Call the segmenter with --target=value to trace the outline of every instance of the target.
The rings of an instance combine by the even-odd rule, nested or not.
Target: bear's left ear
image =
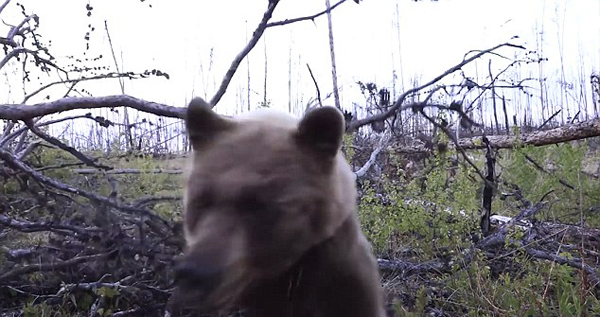
[[[300,122],[298,126],[298,139],[303,145],[308,147],[313,150],[326,156],[333,157],[337,154],[341,146],[343,136],[345,127],[345,122],[342,114],[336,107],[326,106],[309,111]]]
[[[211,140],[219,136],[220,133],[229,129],[233,128],[234,124],[233,122],[215,113],[209,103],[198,97],[193,99],[188,106],[185,120],[187,131],[194,149],[201,147]]]

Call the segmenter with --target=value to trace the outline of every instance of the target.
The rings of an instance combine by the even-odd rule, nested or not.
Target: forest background
[[[5,50],[0,65],[0,130],[1,189],[0,208],[0,314],[8,316],[69,315],[161,315],[170,294],[170,263],[181,250],[181,171],[188,146],[182,120],[186,103],[196,94],[212,101],[216,111],[228,115],[263,107],[277,108],[300,116],[309,108],[331,103],[345,112],[348,123],[344,152],[356,171],[363,228],[380,259],[390,313],[399,316],[452,316],[468,314],[492,316],[590,316],[600,313],[598,266],[600,243],[600,165],[599,152],[600,119],[600,4],[596,1],[469,1],[235,1],[170,3],[154,1],[33,1],[4,1],[1,7],[0,43]]]

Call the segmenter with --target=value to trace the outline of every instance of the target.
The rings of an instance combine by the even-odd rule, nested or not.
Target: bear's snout
[[[209,311],[216,308],[215,304],[211,297],[221,284],[225,275],[223,267],[196,254],[191,254],[178,260],[174,268],[174,292],[166,308],[172,312],[185,315],[184,311],[188,310]]]
[[[223,269],[219,266],[213,264],[196,258],[192,260],[186,259],[177,264],[174,271],[175,275],[175,283],[179,286],[185,288],[192,288],[206,294],[219,285],[223,275]]]

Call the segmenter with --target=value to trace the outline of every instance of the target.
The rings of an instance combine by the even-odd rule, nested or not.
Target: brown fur
[[[176,268],[177,287],[170,304],[171,310],[185,308],[197,311],[223,311],[240,307],[248,309],[245,316],[268,317],[322,317],[329,316],[384,317],[383,300],[376,261],[358,223],[356,211],[356,191],[353,173],[340,152],[345,119],[337,109],[329,107],[313,110],[300,121],[285,115],[269,111],[261,111],[231,119],[217,116],[202,99],[196,98],[189,104],[186,122],[194,150],[186,186],[184,224],[187,250]]]

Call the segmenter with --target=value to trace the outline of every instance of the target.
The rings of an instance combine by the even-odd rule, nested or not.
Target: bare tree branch
[[[0,69],[5,66],[6,63],[12,58],[18,55],[23,53],[30,54],[37,62],[45,64],[53,67],[59,70],[65,72],[61,68],[54,63],[48,59],[39,56],[38,52],[25,48],[21,47],[17,47],[8,53],[0,62]]]
[[[38,104],[31,106],[20,104],[0,104],[0,119],[11,120],[25,120],[33,118],[75,109],[95,109],[99,108],[128,107],[136,109],[140,111],[151,113],[161,116],[185,119],[186,108],[170,106],[140,99],[127,95],[112,95],[114,96],[96,97],[70,97],[57,100],[50,102]]]
[[[3,11],[10,1],[11,0],[7,0],[1,5],[0,6],[0,13]]]
[[[25,120],[25,123],[30,130],[39,137],[69,153],[89,166],[95,167],[106,170],[111,169],[113,168],[108,166],[103,165],[99,165],[89,158],[82,153],[78,151],[74,148],[65,144],[59,140],[47,134],[42,131],[35,125],[31,119],[27,119],[29,120]]]
[[[282,26],[285,25],[303,21],[311,20],[311,21],[320,16],[327,13],[328,12],[330,12],[338,6],[346,1],[347,0],[342,0],[331,6],[331,8],[309,16],[287,19],[282,21],[272,22],[267,24],[266,27]]]
[[[67,284],[63,285],[59,291],[53,296],[57,297],[61,296],[66,293],[70,293],[74,291],[80,290],[91,290],[100,288],[105,287],[112,288],[116,288],[120,289],[133,287],[134,286],[122,285],[134,278],[132,276],[128,276],[118,281],[113,283],[103,282],[101,280],[94,282],[81,283],[73,284]]]
[[[101,124],[107,124],[107,120],[102,120],[98,117],[93,117],[90,115],[80,115],[76,116],[72,116],[64,117],[39,123],[36,122],[36,127],[40,127],[49,125],[65,121],[83,118],[91,119]],[[10,141],[25,132],[29,129],[26,125],[17,130],[0,138],[0,148],[4,147]]]
[[[67,163],[54,165],[46,166],[34,169],[34,170],[39,172],[47,170],[59,169],[67,167],[78,166],[84,165],[84,163],[80,162],[77,162],[73,163]]]
[[[503,47],[509,47],[521,49],[525,49],[524,47],[509,43],[503,43],[481,51],[469,58],[465,59],[456,65],[445,71],[445,72],[426,83],[420,86],[408,90],[399,97],[392,107],[388,108],[388,110],[363,119],[357,120],[350,122],[348,129],[349,131],[353,131],[365,125],[384,120],[394,115],[398,111],[403,111],[413,107],[403,107],[402,105],[407,97],[438,82],[447,76],[459,70],[464,66],[479,58],[484,55]]]
[[[536,258],[549,260],[555,262],[559,264],[565,265],[581,270],[585,271],[592,283],[594,288],[600,290],[600,279],[595,269],[588,265],[583,262],[582,259],[576,257],[568,258],[561,256],[538,250],[531,248],[526,248],[527,253],[532,256]]]
[[[22,33],[22,29],[24,25],[30,21],[31,19],[38,20],[38,16],[34,14],[27,16],[16,26],[12,28],[7,37],[9,39],[13,40],[16,35]]]
[[[241,62],[254,47],[260,39],[266,28],[268,20],[271,18],[274,11],[276,7],[280,0],[270,0],[267,11],[263,15],[263,17],[261,21],[254,32],[252,37],[245,47],[243,49],[234,59],[230,67],[226,73],[224,77],[218,90],[214,96],[210,101],[210,105],[213,107],[217,105],[220,100],[225,93],[227,88],[239,66]]]
[[[182,196],[160,196],[156,197],[150,197],[142,198],[137,200],[132,203],[133,206],[138,208],[146,205],[165,201],[180,201],[182,200]]]
[[[5,56],[1,61],[0,59],[0,69],[1,69],[7,64],[9,60],[21,53],[24,53],[28,50],[24,48],[16,48],[12,50],[7,54]]]
[[[26,157],[31,153],[32,153],[34,149],[43,144],[41,140],[37,140],[32,142],[30,142],[22,151],[18,151],[21,149],[16,149],[17,154],[17,158],[20,160],[22,160]],[[24,133],[23,137],[25,135]]]
[[[320,90],[315,78],[309,64],[308,63],[306,64],[310,75],[316,88],[318,103],[319,101],[319,106],[323,106],[321,98]]]
[[[36,222],[22,221],[16,220],[0,214],[0,224],[18,230],[22,232],[34,232],[47,231],[62,232],[69,231],[83,236],[88,235],[89,232],[93,231],[98,228],[88,228],[66,225],[58,223],[54,223],[51,221],[40,221]]]
[[[55,85],[62,84],[76,84],[81,82],[88,81],[104,79],[108,79],[135,78],[135,74],[131,73],[109,73],[90,77],[84,77],[76,79],[68,79],[52,82],[42,86],[33,92],[29,94],[24,98],[23,103],[27,102],[30,98],[38,94],[44,90],[49,88]],[[69,88],[71,89],[74,87],[72,86]]]

